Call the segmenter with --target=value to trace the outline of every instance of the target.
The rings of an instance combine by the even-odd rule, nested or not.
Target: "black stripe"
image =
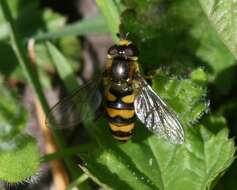
[[[116,109],[121,110],[127,109],[130,110],[134,110],[134,104],[132,103],[125,103],[121,101],[107,101],[107,107]]]
[[[119,125],[119,123],[116,123],[108,122],[114,125],[119,128],[120,127],[122,127],[132,124],[132,123],[125,124]],[[133,128],[135,128],[135,123],[134,126]],[[133,121],[133,123],[134,123],[134,122]]]
[[[116,125],[117,124],[123,124],[124,125],[133,123],[135,120],[135,114],[133,117],[126,119],[119,116],[113,117],[111,117],[107,114],[106,113],[109,122]]]
[[[110,93],[116,97],[117,99],[114,101],[108,101],[107,99],[107,105],[108,107],[117,109],[121,110],[126,109],[133,110],[134,108],[134,104],[132,103],[126,103],[122,101],[122,97],[123,98],[126,96],[131,95],[133,94],[133,90],[125,91],[122,92],[116,91],[110,88]]]
[[[121,98],[128,95],[132,95],[133,93],[133,89],[131,88],[130,90],[124,91],[120,91],[114,90],[112,87],[111,89],[110,87],[109,92],[118,98]]]
[[[113,135],[117,137],[128,137],[132,135],[133,134],[132,130],[131,132],[126,132],[116,131],[110,130]]]

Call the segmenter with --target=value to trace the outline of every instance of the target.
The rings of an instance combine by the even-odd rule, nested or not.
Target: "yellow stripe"
[[[128,58],[130,59],[128,60],[137,61],[138,59],[138,57],[137,56],[133,56]]]
[[[131,41],[129,41],[125,39],[121,39],[119,42],[119,45],[124,46],[122,45],[127,45],[131,44]]]
[[[119,110],[111,108],[106,108],[108,115],[111,117],[119,116],[125,119],[128,119],[133,117],[135,112],[133,111],[135,110],[124,110],[126,109],[122,110]]]
[[[112,131],[118,131],[125,132],[129,132],[134,129],[134,123],[128,124],[129,125],[119,126],[115,125],[111,123],[109,123],[109,125]]]
[[[129,140],[131,136],[121,137],[115,136],[113,135],[114,138],[118,140]]]
[[[107,98],[108,101],[115,101],[117,99],[116,96],[115,96],[108,91],[107,94],[106,98]]]
[[[122,101],[125,103],[133,103],[134,101],[134,94],[130,95],[128,95],[122,98]]]

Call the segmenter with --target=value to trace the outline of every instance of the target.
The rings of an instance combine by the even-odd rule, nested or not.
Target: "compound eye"
[[[118,48],[115,44],[114,46],[110,47],[108,51],[108,54],[113,56],[118,54]]]
[[[124,49],[125,55],[129,57],[136,56],[138,55],[138,51],[136,47],[132,44],[129,45]]]
[[[130,57],[134,55],[134,54],[133,50],[129,47],[126,47],[124,50],[126,56]]]

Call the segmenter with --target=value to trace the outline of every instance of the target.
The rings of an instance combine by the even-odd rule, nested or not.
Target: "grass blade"
[[[97,4],[99,7],[107,22],[107,24],[112,35],[113,40],[116,41],[118,40],[116,35],[119,31],[120,18],[120,14],[118,9],[114,1],[110,0],[96,0]]]
[[[83,19],[78,22],[72,24],[68,24],[65,28],[61,29],[61,28],[56,31],[52,31],[45,33],[38,34],[38,35],[34,37],[37,40],[44,40],[55,39],[68,36],[72,36],[83,35],[93,33],[104,33],[108,32],[108,29],[105,22],[104,18],[100,15],[97,16]]]
[[[56,68],[57,72],[58,72],[60,77],[64,83],[65,87],[67,88],[68,92],[72,92],[79,87],[78,83],[77,82],[76,83],[77,79],[72,67],[71,66],[67,61],[65,57],[62,54],[52,43],[48,42],[47,41],[46,45],[48,49],[50,55]]]

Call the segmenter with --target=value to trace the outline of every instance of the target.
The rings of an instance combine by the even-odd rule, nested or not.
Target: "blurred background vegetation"
[[[98,189],[155,189],[176,190],[195,189],[235,190],[237,186],[237,163],[234,159],[234,138],[237,134],[237,93],[236,89],[237,69],[236,61],[237,55],[237,2],[225,0],[198,0],[165,0],[70,0],[0,0],[0,131],[0,189],[70,189],[77,188],[81,190]],[[45,128],[45,115],[56,102],[93,78],[96,73],[103,68],[108,48],[118,40],[116,36],[120,23],[124,32],[129,32],[129,39],[135,43],[140,51],[139,62],[144,75],[154,74],[153,87],[169,104],[177,113],[185,128],[185,143],[181,145],[173,145],[150,133],[139,123],[134,135],[130,142],[123,144],[115,142],[110,135],[104,116],[94,123],[86,123],[70,130],[59,130]]]

